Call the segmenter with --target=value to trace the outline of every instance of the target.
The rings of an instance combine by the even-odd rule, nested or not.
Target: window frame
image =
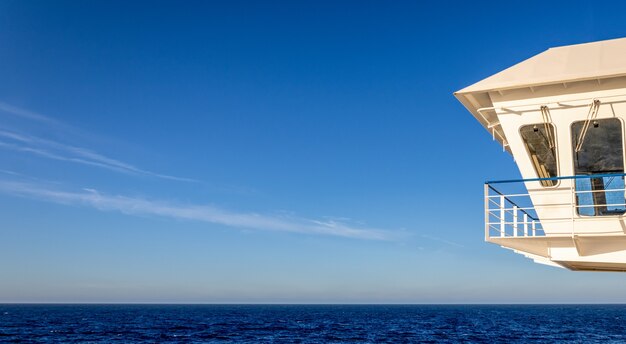
[[[601,120],[616,119],[619,121],[621,128],[622,158],[623,173],[626,173],[626,141],[624,120],[622,118],[615,116],[609,117],[597,118],[594,120]],[[571,171],[573,176],[576,176],[576,170],[575,147],[573,139],[574,139],[573,132],[573,125],[576,123],[585,122],[587,119],[581,119],[570,122],[569,129],[569,144],[571,156]],[[609,218],[622,217],[626,217],[626,213],[624,214],[587,215],[583,214],[580,214],[578,207],[575,212],[576,216],[580,218],[590,218],[605,217]],[[576,192],[576,180],[574,179],[571,181],[575,184],[572,186]],[[575,206],[578,206],[578,201],[576,201]],[[625,181],[626,183],[626,176],[624,176]]]
[[[522,128],[530,126],[544,126],[547,124],[542,122],[543,123],[533,123],[525,124],[521,125],[518,129],[519,136],[525,149],[528,160],[534,171],[537,178],[541,178],[539,172],[536,167],[532,160],[532,157],[527,144],[522,134]],[[556,174],[554,177],[560,177],[560,164],[558,142],[557,127],[552,123],[547,123],[552,129],[554,136],[555,147],[554,148],[555,159],[556,169]],[[545,185],[540,180],[538,182],[542,188],[550,189],[551,188],[557,188],[561,183],[561,179],[556,179],[558,180],[553,180],[554,184],[552,185]]]

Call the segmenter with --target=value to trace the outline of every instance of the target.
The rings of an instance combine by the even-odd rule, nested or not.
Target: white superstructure
[[[454,94],[458,99],[505,149],[513,155],[524,180],[492,182],[485,183],[485,240],[525,255],[541,263],[578,270],[626,271],[626,211],[624,173],[624,137],[626,117],[626,38],[553,48],[461,90]]]

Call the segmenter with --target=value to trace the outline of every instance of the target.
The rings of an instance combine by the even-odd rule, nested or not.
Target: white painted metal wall
[[[519,132],[521,126],[531,124],[544,123],[539,107],[547,105],[556,133],[556,148],[558,159],[558,173],[561,177],[574,175],[571,127],[573,122],[586,120],[589,112],[589,107],[595,98],[600,100],[601,104],[596,119],[611,118],[619,118],[623,124],[626,119],[626,77],[621,77],[600,82],[596,80],[489,93],[498,119],[507,139],[509,147],[524,179],[538,178]],[[544,223],[542,228],[547,236],[570,234],[623,234],[626,227],[622,216],[596,216],[590,217],[578,215],[573,207],[572,191],[574,180],[561,180],[553,187],[544,187],[537,181],[525,183],[540,218],[572,218],[571,222],[567,221]],[[622,124],[622,136],[625,130]]]

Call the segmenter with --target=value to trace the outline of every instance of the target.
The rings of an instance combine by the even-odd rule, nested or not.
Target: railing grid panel
[[[626,186],[624,182],[625,173],[613,174],[593,174],[593,175],[496,181],[485,183],[485,231],[486,237],[524,237],[545,236],[544,225],[555,223],[574,222],[579,219],[595,216],[626,216]],[[526,187],[530,182],[539,182],[547,180],[559,181],[564,180],[572,180],[568,183],[562,183],[564,186],[551,190],[547,188],[538,188],[532,192],[540,191],[540,198],[547,195],[556,196],[551,199],[562,199],[558,202],[539,204],[534,204],[530,194]],[[543,218],[539,217],[538,212],[542,214]],[[569,201],[563,202],[566,197]]]

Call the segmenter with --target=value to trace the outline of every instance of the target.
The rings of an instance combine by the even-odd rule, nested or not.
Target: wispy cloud
[[[232,211],[211,205],[183,204],[159,200],[110,194],[91,189],[69,191],[56,183],[51,183],[13,171],[0,169],[10,179],[0,178],[0,193],[6,194],[59,204],[88,207],[104,211],[115,211],[130,215],[156,216],[221,225],[238,229],[278,231],[298,233],[327,235],[350,238],[377,240],[394,240],[400,237],[396,232],[370,228],[341,218],[308,219],[288,214],[263,214]],[[8,114],[18,121],[18,126],[0,122],[0,149],[9,150],[40,158],[95,167],[125,174],[188,182],[198,182],[195,180],[153,172],[86,147],[84,134],[74,135],[78,130],[59,121],[41,114],[0,102],[0,114]],[[44,129],[51,128],[56,135],[62,134],[63,139],[53,138],[44,131],[40,131],[37,135],[33,129],[39,125]],[[83,135],[83,140],[74,137]],[[73,140],[67,136],[74,136]]]
[[[4,140],[0,142],[0,148],[27,153],[49,159],[87,165],[127,174],[153,177],[170,180],[189,182],[198,182],[193,179],[174,176],[158,173],[139,168],[131,164],[104,155],[87,148],[67,144],[56,141],[5,129],[0,129],[0,137]],[[52,123],[58,123],[57,121],[36,113],[10,106],[0,102],[0,111],[10,112],[19,116],[29,119],[34,119],[38,121],[48,121]]]
[[[63,125],[56,120],[38,113],[34,112],[21,108],[2,102],[0,102],[0,111],[19,117],[30,120],[34,120],[40,122],[50,124]]]
[[[86,206],[104,211],[116,211],[131,215],[149,215],[223,225],[234,228],[291,232],[298,233],[327,235],[351,238],[378,240],[395,240],[398,234],[390,231],[353,226],[345,223],[333,220],[318,220],[302,218],[291,216],[276,216],[253,213],[235,212],[208,205],[183,205],[162,201],[116,195],[107,195],[92,189],[84,189],[80,191],[65,191],[38,184],[12,181],[0,180],[0,192],[54,203],[81,206]]]

